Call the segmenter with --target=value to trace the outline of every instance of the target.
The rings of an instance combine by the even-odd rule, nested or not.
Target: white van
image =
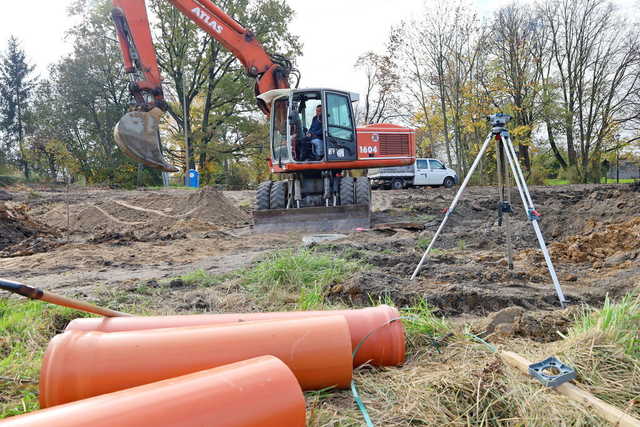
[[[401,189],[413,186],[442,186],[449,188],[459,183],[459,179],[455,171],[446,167],[444,163],[439,160],[431,158],[418,158],[413,165],[398,167],[391,167],[375,169],[370,169],[368,175],[373,188],[384,188]]]

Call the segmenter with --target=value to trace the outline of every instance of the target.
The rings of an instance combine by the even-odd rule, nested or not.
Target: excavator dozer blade
[[[349,232],[359,228],[369,228],[371,224],[371,213],[369,205],[348,205],[335,207],[314,207],[295,209],[282,209],[260,210],[254,211],[254,230],[263,233],[296,231],[309,232]]]
[[[152,168],[159,169],[168,172],[178,172],[179,169],[165,162],[160,150],[159,137],[159,118],[162,113],[158,108],[157,111],[152,110],[151,112],[135,111],[125,114],[115,126],[114,133],[115,140],[118,146],[124,151],[126,155],[136,161]]]

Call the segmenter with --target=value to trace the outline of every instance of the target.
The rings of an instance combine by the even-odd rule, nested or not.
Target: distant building
[[[619,166],[620,169],[619,174],[619,179],[640,179],[640,166],[636,163],[628,161],[620,161]],[[611,162],[608,169],[607,178],[610,179],[616,179],[617,176],[616,171],[616,162]]]

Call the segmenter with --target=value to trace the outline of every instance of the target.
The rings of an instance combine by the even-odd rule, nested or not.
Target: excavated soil
[[[24,205],[10,202],[0,202],[0,256],[19,256],[28,255],[39,252],[45,252],[50,250],[59,245],[57,238],[59,234],[57,230],[32,219],[27,212],[28,208]]]
[[[125,191],[94,188],[69,190],[40,188],[35,191],[13,191],[14,201],[0,208],[1,227],[0,270],[5,277],[95,300],[95,289],[137,289],[140,283],[151,283],[201,269],[218,275],[242,269],[274,250],[301,247],[304,233],[256,234],[251,227],[252,192],[221,192],[211,188],[203,190]],[[373,192],[374,222],[372,229],[350,233],[344,239],[315,245],[315,250],[361,261],[364,268],[343,283],[335,283],[325,290],[328,300],[358,306],[391,299],[400,306],[427,300],[440,315],[480,319],[504,309],[520,310],[509,325],[496,329],[542,341],[554,339],[544,331],[561,330],[567,319],[559,310],[559,302],[533,230],[516,192],[511,195],[514,214],[509,215],[515,265],[509,270],[505,257],[506,223],[500,224],[497,209],[499,198],[495,187],[472,187],[465,192],[416,280],[409,280],[455,194],[455,189],[414,189],[398,191],[377,191]],[[640,285],[640,192],[630,185],[577,185],[556,187],[532,187],[532,197],[541,216],[540,225],[550,248],[551,257],[570,307],[585,303],[599,305],[607,295],[619,296]],[[165,307],[167,311],[202,310],[250,310],[254,304],[237,289],[194,290],[177,287]],[[46,243],[32,245],[38,239]]]
[[[448,316],[470,315],[481,316],[513,306],[529,310],[555,310],[560,305],[532,227],[525,214],[517,193],[512,194],[513,214],[510,219],[514,250],[514,269],[508,269],[505,253],[505,224],[500,225],[497,212],[498,194],[493,187],[475,187],[466,191],[442,232],[418,277],[412,281],[411,276],[454,196],[454,192],[440,189],[376,192],[374,198],[378,225],[374,231],[352,235],[347,239],[334,243],[332,249],[363,260],[375,268],[357,274],[346,283],[334,286],[328,291],[333,300],[347,300],[354,304],[365,304],[372,299],[391,298],[399,304],[412,304],[424,298],[439,310],[440,314]],[[558,187],[533,187],[532,197],[541,216],[540,226],[550,247],[551,256],[565,295],[572,305],[586,303],[598,305],[607,295],[619,296],[640,285],[640,218],[637,208],[640,204],[640,194],[628,185],[613,185],[599,186],[577,185]]]
[[[34,215],[39,215],[42,221],[50,226],[69,230],[73,232],[108,234],[144,231],[145,233],[182,229],[186,231],[216,227],[234,227],[249,224],[250,217],[225,197],[223,193],[211,187],[208,187],[196,192],[184,192],[172,191],[168,193],[157,191],[124,193],[119,198],[117,192],[106,191],[103,198],[98,194],[87,194],[89,200],[82,200],[79,194],[69,195],[70,205],[68,217],[66,200],[59,200],[59,196],[54,198],[55,202],[51,204],[43,204],[34,210]]]

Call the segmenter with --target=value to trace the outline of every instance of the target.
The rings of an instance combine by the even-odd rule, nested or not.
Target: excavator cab
[[[270,91],[258,97],[271,106],[271,142],[272,162],[282,168],[289,163],[311,163],[309,168],[318,168],[318,163],[335,162],[349,162],[357,160],[357,147],[355,123],[353,117],[352,103],[358,100],[357,94],[325,89],[310,89],[298,90],[280,89]],[[311,138],[308,133],[316,113],[316,108],[322,104],[322,132],[321,157],[313,157]]]

